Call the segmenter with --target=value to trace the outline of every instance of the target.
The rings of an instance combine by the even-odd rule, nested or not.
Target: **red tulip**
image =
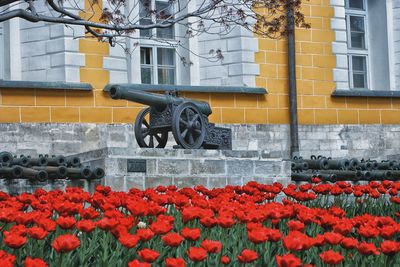
[[[186,265],[185,261],[181,258],[166,258],[166,267],[186,267]]]
[[[351,238],[343,238],[340,243],[341,246],[347,249],[352,249],[357,248],[358,244],[358,243],[357,239]]]
[[[178,247],[184,239],[182,236],[177,233],[168,233],[168,234],[163,236],[162,239],[162,240],[167,246],[174,247]]]
[[[303,231],[305,227],[304,223],[301,222],[296,220],[291,220],[286,223],[289,228],[290,231]]]
[[[253,262],[254,261],[258,259],[258,255],[257,252],[254,251],[249,249],[244,249],[240,255],[236,257],[238,258],[240,262],[247,263]]]
[[[132,260],[132,261],[128,263],[128,267],[151,267],[151,264],[144,262],[144,263],[139,261],[136,259]]]
[[[127,248],[131,248],[135,247],[140,240],[140,238],[138,236],[127,233],[120,236],[119,236],[118,240],[121,244],[122,245]]]
[[[148,241],[152,239],[154,235],[153,231],[149,229],[138,229],[136,234],[140,239],[142,241]]]
[[[186,239],[190,241],[194,241],[200,238],[201,233],[199,228],[192,228],[194,229],[188,228],[183,228],[181,232],[181,235]]]
[[[204,240],[203,240],[200,246],[205,249],[208,253],[219,253],[221,251],[222,247],[222,246],[221,242],[217,241],[215,241],[206,239]]]
[[[81,220],[76,223],[76,228],[81,231],[84,232],[89,233],[93,231],[96,227],[96,225],[93,221],[89,220]]]
[[[285,255],[281,255],[283,256],[276,255],[276,260],[278,267],[302,267],[301,260],[294,255],[292,254],[287,254]]]
[[[4,237],[3,241],[8,247],[12,248],[17,249],[21,247],[26,244],[27,240],[27,238],[18,234],[7,232],[9,231],[6,231],[3,233]]]
[[[399,252],[400,250],[400,245],[398,242],[387,240],[386,240],[382,242],[380,246],[381,252],[387,255],[393,255]]]
[[[61,235],[55,238],[52,244],[52,247],[59,253],[64,253],[69,252],[74,250],[78,247],[80,246],[80,240],[74,235],[68,234],[64,234],[66,235]]]
[[[220,262],[225,265],[229,264],[230,262],[230,258],[226,256],[222,256]]]
[[[43,260],[39,258],[36,258],[26,257],[24,264],[25,267],[48,267],[47,263]]]
[[[333,250],[329,250],[324,252],[319,255],[323,262],[330,265],[337,265],[339,264],[343,261],[344,257],[338,252],[334,252]]]
[[[379,252],[373,243],[371,243],[363,242],[359,244],[357,248],[360,253],[364,255],[370,255],[375,254],[373,255],[377,255],[381,254]]]
[[[2,250],[0,250],[0,266],[5,267],[14,267],[14,264],[16,260],[16,256],[12,254],[10,254]]]
[[[147,249],[143,249],[138,252],[139,257],[146,262],[151,263],[155,261],[160,255],[160,253],[154,250],[149,249],[145,248]]]
[[[34,226],[30,228],[29,227],[27,231],[29,236],[34,239],[41,240],[43,240],[49,233],[42,228],[40,227]]]
[[[202,261],[207,258],[207,252],[206,250],[202,248],[190,247],[188,251],[187,250],[187,254],[190,260],[197,262]]]
[[[76,220],[75,221],[74,217],[69,216],[65,217],[63,216],[59,216],[61,217],[57,218],[56,223],[63,229],[71,229],[75,226]]]

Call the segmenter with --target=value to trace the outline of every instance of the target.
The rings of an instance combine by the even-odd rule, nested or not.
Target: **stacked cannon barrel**
[[[312,177],[317,177],[324,181],[334,182],[337,181],[351,181],[355,182],[359,181],[386,180],[391,180],[395,181],[400,180],[400,165],[397,161],[384,160],[380,162],[373,160],[365,160],[363,159],[359,160],[355,158],[347,159],[333,159],[329,157],[318,156],[319,157],[313,156],[309,159],[304,159],[301,157],[294,157],[291,164],[292,172],[292,181],[310,181]]]
[[[93,179],[102,179],[105,174],[103,168],[91,168],[82,165],[78,157],[72,157],[40,155],[37,157],[33,157],[21,155],[19,157],[8,152],[0,152],[0,179],[27,179],[33,181],[37,181],[44,182],[48,180],[61,179],[71,179],[69,180],[84,179],[90,180]]]

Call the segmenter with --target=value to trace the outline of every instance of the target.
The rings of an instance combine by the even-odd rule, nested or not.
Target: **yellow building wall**
[[[376,99],[363,97],[349,98],[344,97],[336,98],[330,97],[336,86],[333,80],[333,69],[336,65],[336,60],[332,52],[332,45],[334,34],[330,27],[330,20],[333,15],[333,9],[329,5],[329,0],[311,0],[303,2],[302,10],[311,24],[311,29],[296,29],[296,47],[298,110],[300,124],[329,124],[400,123],[400,100],[393,98]],[[109,81],[109,72],[102,68],[104,56],[110,55],[108,43],[102,43],[92,38],[79,39],[80,52],[85,54],[85,66],[80,71],[81,82],[91,83],[94,89],[90,92],[63,90],[0,89],[0,122],[80,122],[109,123],[132,123],[143,105],[122,100],[113,100],[102,90]],[[246,123],[277,124],[289,122],[288,98],[287,43],[284,39],[277,40],[259,37],[259,52],[255,54],[255,60],[260,66],[260,74],[256,79],[257,86],[267,88],[269,94],[264,96],[255,95],[211,93],[185,93],[183,96],[208,101],[214,110],[209,120],[218,123]],[[100,11],[102,6],[97,6],[95,10]]]
[[[329,4],[330,0],[311,0],[303,2],[302,11],[306,17],[306,21],[311,23],[311,29],[296,29],[296,65],[299,124],[383,124],[400,123],[400,100],[395,98],[342,97],[331,97],[332,92],[337,88],[333,80],[333,69],[336,65],[336,59],[332,51],[332,43],[335,39],[334,33],[331,29],[330,23],[334,10]],[[258,101],[258,107],[268,114],[267,123],[289,123],[288,98],[287,49],[287,41],[259,38],[259,51],[256,55],[256,62],[260,64],[260,74],[256,81],[258,86],[267,88],[269,93],[267,97]]]

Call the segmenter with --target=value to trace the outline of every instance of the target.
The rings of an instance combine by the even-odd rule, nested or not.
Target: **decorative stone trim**
[[[334,81],[336,84],[336,88],[342,90],[349,90],[349,68],[348,64],[347,51],[347,38],[346,31],[345,8],[345,0],[330,0],[330,4],[334,9],[334,16],[331,20],[331,27],[335,34],[335,42],[332,42],[332,50],[334,55],[335,53],[337,63],[336,68],[333,69]]]
[[[81,83],[59,82],[51,82],[29,81],[14,81],[0,80],[0,88],[3,89],[43,89],[66,90],[77,90],[90,91],[93,89],[91,85],[87,83]]]
[[[393,98],[400,98],[400,91],[388,91],[390,90],[385,91],[369,90],[337,90],[332,93],[332,97],[381,97],[386,98],[384,97]]]

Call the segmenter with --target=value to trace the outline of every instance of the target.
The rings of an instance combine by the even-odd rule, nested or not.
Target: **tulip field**
[[[126,192],[114,192],[110,187],[98,186],[93,195],[78,188],[68,188],[64,191],[56,190],[47,192],[41,189],[32,194],[24,193],[13,197],[0,191],[0,266],[55,266],[59,267],[76,266],[165,266],[169,267],[188,266],[269,266],[290,267],[313,266],[400,266],[400,211],[399,182],[386,181],[363,184],[353,184],[345,182],[323,183],[317,178],[313,178],[312,182],[299,185],[292,184],[285,187],[278,183],[270,184],[261,184],[250,182],[243,186],[228,186],[224,188],[208,189],[202,186],[179,189],[174,186],[161,186],[143,191],[133,188]]]

